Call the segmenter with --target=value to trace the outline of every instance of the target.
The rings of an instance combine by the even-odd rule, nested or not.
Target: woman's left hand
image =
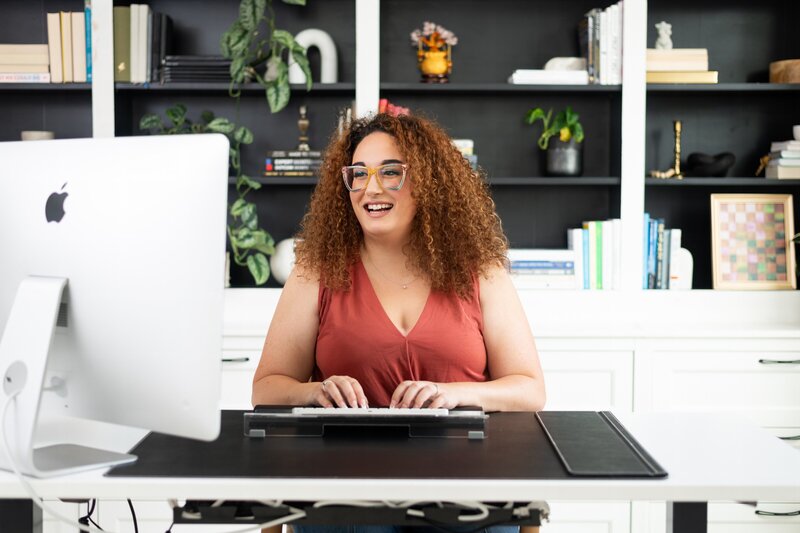
[[[412,381],[408,380],[400,383],[393,393],[390,403],[390,407],[395,408],[418,408],[422,407],[435,408],[453,408],[457,406],[457,402],[449,396],[446,384],[439,384],[428,381]]]

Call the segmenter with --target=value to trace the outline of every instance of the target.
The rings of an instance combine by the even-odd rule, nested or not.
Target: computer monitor
[[[37,436],[46,424],[58,421],[63,428],[65,417],[78,417],[210,441],[218,435],[229,148],[227,137],[219,134],[182,135],[39,141],[0,143],[0,396],[0,407],[9,402],[2,428],[18,468],[29,475],[44,477],[133,461],[133,456],[61,443],[39,447]],[[12,469],[4,445],[0,444],[0,468]]]

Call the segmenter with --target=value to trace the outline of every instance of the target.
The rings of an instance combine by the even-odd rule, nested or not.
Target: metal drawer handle
[[[765,359],[760,359],[757,361],[761,364],[800,364],[800,359],[792,360],[787,360]]]
[[[225,363],[249,362],[250,358],[248,357],[233,357],[231,358],[222,358],[222,362]]]
[[[796,440],[800,440],[800,435],[793,435],[795,436],[791,436],[779,437],[779,439],[784,440],[792,441]]]
[[[761,516],[777,516],[775,517],[784,516],[788,517],[791,516],[800,516],[800,510],[791,511],[787,512],[775,512],[759,510],[755,510],[755,514]]]

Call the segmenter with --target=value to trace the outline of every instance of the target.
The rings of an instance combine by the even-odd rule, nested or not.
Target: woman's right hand
[[[325,407],[360,407],[364,408],[368,407],[368,402],[361,386],[357,380],[348,376],[330,376],[321,382],[315,383],[316,386],[310,403],[316,404]]]

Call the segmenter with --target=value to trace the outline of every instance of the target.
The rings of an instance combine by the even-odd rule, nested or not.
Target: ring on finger
[[[329,384],[329,380],[323,380],[322,383],[322,387],[325,388]]]

